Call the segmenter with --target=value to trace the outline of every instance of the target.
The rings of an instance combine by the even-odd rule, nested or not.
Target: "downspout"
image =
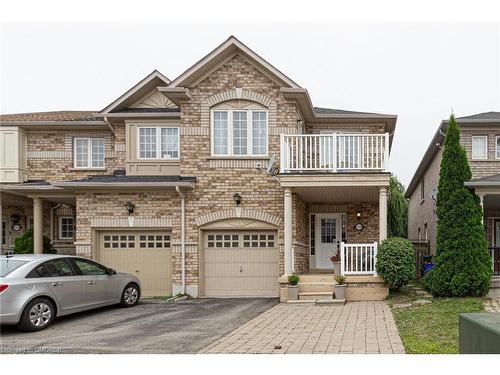
[[[106,116],[103,118],[106,123],[108,127],[111,131],[114,136],[115,134],[115,130],[113,126],[111,124]]]
[[[185,195],[177,185],[176,190],[179,195],[181,199],[181,276],[182,288],[183,294],[186,294],[186,285],[185,262]]]
[[[53,226],[54,214],[55,210],[61,207],[63,205],[60,203],[55,206],[51,208],[50,213],[50,241],[53,246],[53,237],[54,239],[53,231],[54,233]]]

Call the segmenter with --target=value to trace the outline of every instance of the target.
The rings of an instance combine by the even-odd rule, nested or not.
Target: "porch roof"
[[[500,174],[495,174],[497,175],[493,175],[475,179],[470,180],[465,182],[464,185],[465,186],[469,188],[486,187],[500,187]]]

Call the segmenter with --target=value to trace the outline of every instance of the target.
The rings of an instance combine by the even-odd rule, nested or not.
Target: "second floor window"
[[[267,155],[268,141],[268,129],[267,112],[262,110],[214,110],[212,113],[212,154],[215,156],[263,156]]]
[[[179,129],[175,127],[140,127],[138,137],[138,155],[140,159],[179,159]]]
[[[487,136],[472,136],[472,159],[487,159]]]
[[[104,168],[104,138],[74,138],[74,164],[75,168]]]

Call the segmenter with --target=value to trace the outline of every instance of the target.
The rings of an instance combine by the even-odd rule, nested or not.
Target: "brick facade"
[[[268,156],[275,155],[279,161],[280,145],[280,134],[293,134],[304,131],[305,125],[300,126],[298,120],[301,116],[295,103],[284,100],[280,85],[256,68],[247,59],[236,55],[206,77],[189,88],[190,100],[180,103],[180,176],[196,177],[195,189],[184,189],[186,208],[186,284],[195,289],[200,285],[200,250],[202,227],[211,213],[217,222],[217,212],[232,210],[236,207],[233,195],[238,192],[242,198],[240,209],[255,213],[256,218],[279,218],[262,221],[275,226],[278,235],[277,244],[280,249],[280,274],[284,273],[283,250],[284,234],[284,192],[277,179],[256,169],[258,163],[263,167],[270,157],[219,158],[211,156],[209,110],[228,98],[233,101],[253,99],[268,110]],[[142,189],[138,192],[129,190],[75,192],[76,222],[76,254],[90,257],[95,255],[96,230],[107,228],[127,229],[132,218],[135,224],[149,221],[145,228],[171,228],[173,285],[181,284],[181,199],[173,187],[162,191]],[[110,175],[116,170],[126,170],[126,138],[125,125],[116,120],[113,124],[114,130],[70,130],[27,131],[27,166],[30,180],[61,181],[79,179],[93,175]],[[378,203],[347,203],[342,205],[320,204],[307,203],[295,192],[292,197],[292,240],[294,248],[294,263],[296,272],[307,272],[309,268],[309,213],[314,212],[336,212],[339,206],[347,218],[347,242],[370,243],[378,240],[379,226]],[[105,168],[101,170],[76,170],[73,166],[73,141],[74,137],[101,137],[105,139]],[[313,132],[340,127],[344,132],[354,128],[361,133],[384,132],[384,126],[376,124],[352,124],[346,123],[308,129]],[[354,224],[358,222],[357,212],[363,213],[360,221],[364,226],[362,231],[354,230]],[[135,211],[130,217],[124,205],[128,202],[135,203]],[[243,99],[233,97],[241,94]]]

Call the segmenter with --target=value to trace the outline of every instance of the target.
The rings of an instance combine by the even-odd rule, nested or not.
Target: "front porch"
[[[44,183],[27,183],[20,185],[1,185],[0,190],[0,212],[2,233],[0,241],[0,252],[5,253],[14,250],[16,239],[24,235],[27,230],[33,230],[33,245],[35,254],[43,253],[44,236],[49,239],[53,249],[59,254],[76,255],[75,244],[76,219],[75,200],[74,196]]]
[[[284,232],[282,288],[281,295],[283,301],[287,300],[287,276],[294,273],[299,275],[299,300],[308,301],[317,301],[332,300],[334,293],[334,274],[346,275],[348,286],[345,297],[348,301],[371,300],[384,300],[388,293],[388,289],[377,275],[376,268],[376,261],[378,246],[387,236],[387,191],[390,175],[382,172],[372,173],[347,173],[281,174],[277,177],[284,188]]]
[[[284,263],[283,274],[304,273],[314,270],[333,272],[336,267],[336,273],[347,276],[362,275],[376,276],[375,264],[378,246],[387,236],[387,188],[389,181],[389,175],[380,173],[371,175],[366,174],[336,175],[280,175],[279,180],[284,189],[284,240],[283,253]]]

